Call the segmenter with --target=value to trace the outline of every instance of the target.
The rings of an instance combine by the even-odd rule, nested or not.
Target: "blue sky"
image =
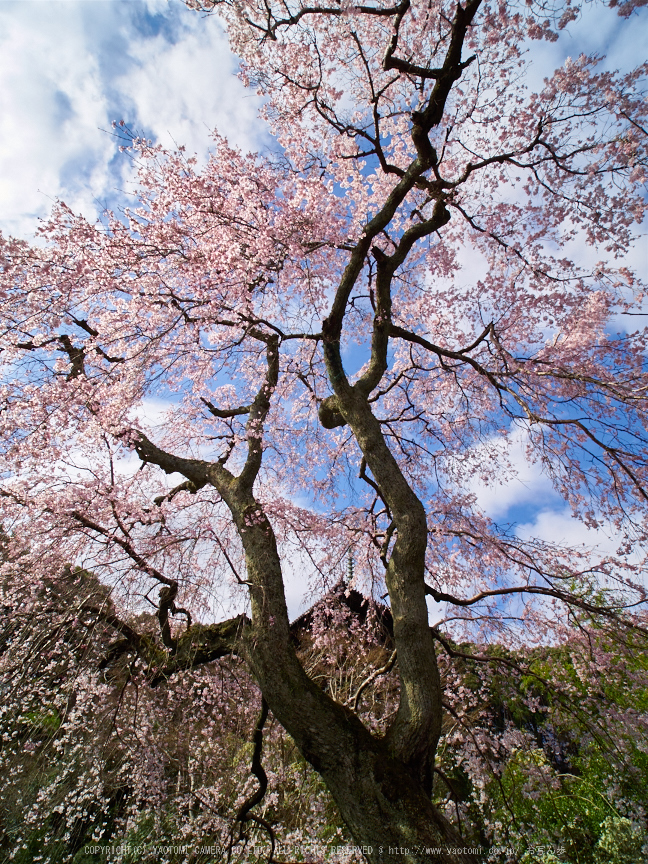
[[[131,164],[111,132],[111,122],[124,120],[132,130],[170,147],[177,143],[204,158],[210,145],[210,130],[215,129],[245,151],[256,151],[272,145],[265,128],[257,116],[261,101],[235,78],[237,60],[230,54],[219,20],[190,11],[177,0],[0,0],[0,230],[28,240],[57,197],[92,220],[105,206],[114,207],[125,202],[131,182]],[[494,488],[476,484],[473,489],[482,507],[494,518],[517,523],[521,537],[534,533],[545,538],[614,547],[613,539],[600,532],[591,532],[571,519],[540,469],[526,462],[522,436],[514,440],[510,459],[517,473]],[[530,85],[537,85],[568,57],[582,52],[607,54],[606,66],[628,68],[645,60],[645,14],[625,21],[599,6],[587,7],[584,17],[554,44],[533,43]]]

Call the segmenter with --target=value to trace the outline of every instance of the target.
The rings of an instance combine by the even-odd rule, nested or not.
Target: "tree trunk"
[[[291,639],[279,557],[272,529],[261,509],[251,496],[229,493],[227,500],[242,537],[246,555],[252,605],[252,622],[243,650],[271,711],[294,740],[302,755],[324,779],[355,842],[370,862],[391,862],[394,856],[411,864],[422,864],[431,860],[451,864],[480,861],[482,856],[468,851],[460,835],[433,805],[423,784],[411,765],[396,757],[390,739],[376,739],[351,711],[333,700],[308,677],[298,660]],[[432,754],[437,741],[434,737],[430,744]]]

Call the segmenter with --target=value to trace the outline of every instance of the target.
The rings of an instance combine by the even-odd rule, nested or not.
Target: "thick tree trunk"
[[[435,808],[411,765],[396,757],[390,741],[375,739],[352,712],[329,697],[307,676],[297,658],[291,641],[280,562],[271,526],[251,495],[229,494],[227,498],[243,540],[252,602],[252,624],[243,650],[270,708],[277,719],[293,738],[302,755],[324,779],[355,842],[372,863],[391,861],[396,854],[399,860],[419,864],[433,860],[449,864],[479,861],[481,856],[463,851],[465,844],[455,829]],[[431,740],[432,753],[437,741]]]

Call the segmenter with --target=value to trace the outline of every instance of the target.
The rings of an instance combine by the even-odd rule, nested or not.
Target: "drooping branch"
[[[425,589],[427,594],[437,602],[447,602],[455,606],[466,607],[473,605],[491,597],[525,594],[530,594],[551,597],[559,600],[568,606],[573,606],[593,615],[602,616],[612,620],[619,625],[643,632],[648,635],[648,631],[636,623],[627,621],[617,614],[615,607],[595,605],[569,592],[550,587],[526,585],[483,591],[470,598],[460,598],[444,592],[439,591],[426,584]],[[644,598],[631,606],[644,604],[648,601]],[[626,605],[619,604],[617,608],[630,608]]]
[[[121,537],[98,523],[79,511],[75,509],[70,515],[81,525],[95,533],[106,538],[109,542],[114,543],[122,549],[132,560],[136,565],[140,571],[162,583],[170,587],[176,583],[167,577],[160,571],[152,565],[142,556],[138,553],[131,542],[125,537]]]
[[[178,582],[174,580],[168,585],[159,591],[159,600],[157,616],[159,622],[162,639],[165,646],[174,654],[177,646],[177,641],[172,637],[169,620],[169,611],[173,612],[176,608],[174,602],[178,592]]]
[[[251,767],[251,772],[257,779],[259,783],[259,788],[247,798],[239,809],[236,815],[235,823],[240,823],[242,833],[246,822],[253,821],[260,825],[268,834],[271,846],[270,853],[268,859],[268,864],[272,864],[275,850],[275,835],[272,826],[262,817],[251,812],[263,799],[267,790],[268,780],[262,763],[263,731],[268,715],[268,704],[262,695],[260,714],[252,736],[253,752]],[[233,845],[231,841],[228,851],[228,862],[230,859]]]
[[[209,625],[195,623],[177,638],[175,652],[171,655],[166,655],[164,665],[149,670],[150,684],[154,686],[180,672],[191,669],[210,663],[219,658],[240,652],[250,623],[248,617],[242,614],[225,621]]]
[[[81,607],[80,612],[89,614],[95,619],[109,626],[118,632],[124,638],[113,643],[109,648],[108,652],[99,665],[100,670],[107,668],[125,653],[130,652],[138,653],[142,657],[146,656],[148,647],[147,640],[132,627],[117,616],[103,608],[98,608],[84,603]]]
[[[473,652],[459,649],[449,638],[443,636],[436,627],[432,629],[435,640],[441,645],[448,656],[452,658],[491,666],[501,666],[516,675],[523,676],[532,680],[539,686],[546,690],[551,691],[562,707],[587,729],[592,738],[600,740],[608,738],[610,734],[597,719],[586,715],[580,702],[574,698],[574,694],[570,687],[564,688],[554,681],[550,681],[531,667],[531,663],[518,662],[509,655],[505,656],[500,652],[489,654]],[[465,726],[465,714],[460,718],[451,705],[444,701],[444,708],[459,722]],[[468,730],[472,736],[472,731]]]
[[[253,752],[251,767],[251,772],[259,782],[259,788],[246,799],[237,812],[235,820],[242,823],[250,819],[250,811],[262,801],[267,789],[268,781],[262,762],[263,738],[263,731],[268,715],[269,708],[266,700],[262,696],[260,713],[252,736]]]

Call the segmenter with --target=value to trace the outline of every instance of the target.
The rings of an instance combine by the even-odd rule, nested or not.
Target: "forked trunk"
[[[451,864],[481,861],[478,851],[471,852],[457,831],[432,803],[418,780],[413,778],[402,762],[391,756],[386,743],[373,737],[353,714],[331,700],[307,679],[301,692],[297,688],[288,699],[283,693],[274,693],[271,681],[264,681],[263,691],[275,714],[297,744],[302,754],[322,777],[333,797],[356,845],[370,862],[402,861],[411,864],[428,864],[431,860]]]
[[[464,850],[466,845],[454,827],[433,805],[415,767],[393,755],[395,749],[391,740],[375,738],[351,711],[328,696],[307,676],[296,655],[291,641],[279,558],[272,529],[258,505],[249,498],[236,500],[232,495],[228,502],[238,524],[245,549],[252,604],[252,624],[243,649],[271,711],[294,740],[302,755],[324,779],[357,846],[370,862],[400,861],[419,864],[437,861],[441,864],[464,864],[481,860],[480,856]],[[436,736],[429,738],[430,753],[422,755],[426,762],[433,763]]]

